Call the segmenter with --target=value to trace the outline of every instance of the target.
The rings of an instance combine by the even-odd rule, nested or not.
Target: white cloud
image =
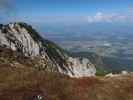
[[[116,13],[114,14],[108,14],[100,12],[98,12],[93,16],[88,16],[88,21],[89,23],[102,22],[109,22],[107,23],[116,22],[122,22],[133,21],[133,16],[125,14],[124,15]]]

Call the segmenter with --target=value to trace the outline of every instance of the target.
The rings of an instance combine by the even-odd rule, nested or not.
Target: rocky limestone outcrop
[[[41,37],[31,26],[26,24],[27,23],[9,23],[11,24],[3,25],[1,23],[0,28],[0,46],[5,48],[9,48],[12,50],[17,52],[17,56],[19,57],[19,56],[23,55],[27,57],[31,57],[31,59],[38,59],[36,60],[40,63],[35,66],[41,68],[41,67],[46,70],[54,72],[58,72],[69,75],[69,76],[74,77],[93,76],[95,75],[95,69],[94,65],[90,63],[88,59],[82,59],[82,61],[77,58],[72,58],[67,55],[61,48],[52,42]]]
[[[69,57],[68,60],[68,66],[71,67],[71,68],[73,71],[74,77],[82,77],[95,76],[96,70],[95,66],[88,60],[90,59],[84,58],[75,58]],[[71,73],[70,75],[72,78],[73,76],[71,76]]]

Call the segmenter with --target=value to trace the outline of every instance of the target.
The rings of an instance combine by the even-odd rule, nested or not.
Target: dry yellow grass
[[[102,78],[98,79],[92,78],[82,78],[78,79],[72,78],[67,77],[67,76],[56,73],[50,73],[42,71],[39,71],[33,68],[26,67],[22,68],[16,68],[12,67],[9,65],[0,65],[0,100],[33,100],[34,96],[38,95],[42,95],[44,99],[41,100],[133,100],[133,75],[129,75],[116,77],[110,78]]]

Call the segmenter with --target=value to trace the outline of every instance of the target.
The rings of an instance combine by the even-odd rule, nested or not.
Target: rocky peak
[[[68,55],[58,46],[52,42],[41,37],[37,31],[35,30],[29,25],[25,23],[9,23],[11,24],[4,25],[0,24],[0,46],[3,47],[9,48],[14,51],[18,52],[19,55],[23,55],[29,57],[36,58],[34,57],[39,57],[41,63],[47,70],[54,71],[69,75],[70,76],[90,76],[95,74],[95,68],[90,66],[92,66],[92,64],[90,65],[89,66],[94,69],[92,73],[87,72],[91,69],[88,66],[88,60],[87,62],[83,60],[82,62],[76,59],[74,61],[74,57],[73,59],[69,59]],[[70,63],[71,61],[72,65],[71,67]],[[46,63],[45,64],[45,65],[42,64]],[[85,73],[85,74],[82,73],[86,72]],[[46,62],[43,62],[44,61]]]

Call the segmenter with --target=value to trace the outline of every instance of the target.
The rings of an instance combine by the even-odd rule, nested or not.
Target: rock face
[[[95,66],[86,58],[75,58],[69,57],[68,62],[69,62],[68,66],[69,64],[69,68],[70,66],[72,70],[73,69],[74,77],[82,77],[95,76],[96,70]],[[72,77],[73,77],[73,76],[69,75]]]
[[[42,66],[43,69],[54,72],[58,72],[69,75],[70,76],[75,77],[90,76],[94,76],[95,72],[95,67],[86,59],[84,59],[81,61],[75,58],[71,58],[66,55],[62,49],[52,42],[41,37],[31,26],[26,24],[27,23],[9,23],[11,24],[3,25],[1,23],[0,28],[0,46],[3,47],[9,48],[14,51],[18,52],[18,56],[19,56],[23,55],[27,57],[31,57],[33,59],[39,59],[40,65],[38,66]]]

